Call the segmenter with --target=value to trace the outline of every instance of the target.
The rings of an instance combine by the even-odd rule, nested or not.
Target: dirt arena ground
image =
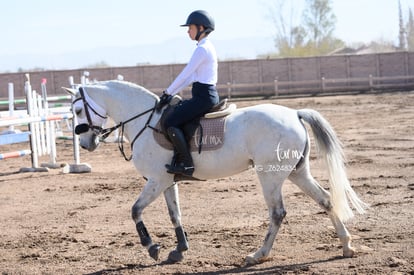
[[[21,167],[30,166],[30,157],[0,161],[0,270],[2,275],[9,274],[414,274],[414,92],[383,94],[353,95],[237,102],[238,106],[270,102],[297,108],[313,108],[322,113],[336,130],[345,147],[348,160],[348,174],[354,189],[371,207],[366,214],[358,216],[347,224],[358,254],[353,258],[343,258],[339,241],[326,214],[290,182],[285,183],[283,193],[288,214],[279,232],[269,260],[259,265],[249,266],[244,265],[244,256],[256,250],[262,243],[268,227],[267,210],[253,169],[232,177],[204,182],[183,182],[179,184],[184,227],[188,233],[190,248],[182,262],[172,265],[165,262],[169,253],[175,246],[175,236],[163,197],[157,200],[144,211],[144,220],[154,240],[163,246],[159,262],[154,262],[140,245],[129,211],[145,182],[129,162],[124,161],[115,144],[105,143],[93,154],[82,150],[81,159],[92,166],[92,174],[64,174],[58,169],[42,173],[16,173]],[[58,141],[58,161],[72,163],[71,142]],[[312,155],[313,175],[327,188],[327,176],[323,164]],[[9,151],[18,146],[2,146],[0,151]]]

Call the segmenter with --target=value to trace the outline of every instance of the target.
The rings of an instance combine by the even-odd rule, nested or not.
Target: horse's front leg
[[[161,246],[158,244],[154,244],[143,222],[142,217],[143,210],[159,196],[166,188],[166,186],[158,181],[156,181],[149,179],[143,189],[137,200],[134,204],[132,208],[132,218],[136,225],[136,229],[140,238],[141,244],[148,250],[149,254],[153,259],[158,260]]]
[[[165,190],[164,194],[172,224],[174,225],[177,241],[177,246],[175,250],[171,251],[168,258],[170,261],[177,262],[183,260],[183,252],[189,249],[189,247],[186,234],[181,224],[181,214],[179,200],[178,191],[178,187],[176,183]]]

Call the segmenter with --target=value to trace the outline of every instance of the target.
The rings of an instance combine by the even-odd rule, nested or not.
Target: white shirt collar
[[[203,38],[199,41],[198,41],[197,45],[201,45],[205,43],[206,43],[206,42],[208,39],[208,37],[205,37]]]

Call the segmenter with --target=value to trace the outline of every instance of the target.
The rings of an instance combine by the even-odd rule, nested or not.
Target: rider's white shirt
[[[210,84],[215,85],[217,82],[217,72],[218,64],[216,52],[214,47],[210,40],[206,36],[198,43],[196,48],[189,62],[183,70],[172,83],[167,89],[166,92],[171,95],[174,95],[178,93],[186,87],[195,82],[199,82],[205,84]]]

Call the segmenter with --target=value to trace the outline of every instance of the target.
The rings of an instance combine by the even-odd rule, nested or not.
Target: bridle
[[[114,131],[119,128],[121,128],[120,137],[118,140],[118,147],[123,156],[126,161],[130,161],[132,158],[132,154],[128,157],[126,156],[123,145],[124,141],[124,125],[148,113],[151,113],[145,124],[137,134],[131,143],[131,153],[133,150],[133,145],[135,141],[139,138],[146,128],[149,128],[155,131],[160,132],[160,130],[150,125],[151,120],[154,114],[158,100],[155,103],[154,107],[151,108],[134,116],[128,120],[119,122],[118,124],[112,127],[105,129],[99,126],[93,125],[93,124],[89,110],[91,110],[94,114],[106,120],[108,116],[99,114],[87,101],[83,87],[79,87],[80,97],[74,100],[72,104],[76,103],[78,101],[82,100],[88,124],[80,124],[75,127],[75,133],[78,135],[86,132],[92,130],[94,134],[98,136],[100,140],[104,140]]]
[[[107,119],[107,115],[102,115],[97,111],[87,102],[85,94],[83,87],[80,87],[79,90],[81,97],[77,98],[72,103],[73,106],[77,101],[82,101],[84,108],[88,124],[80,124],[75,127],[75,132],[78,136],[79,135],[86,132],[90,129],[97,135],[100,136],[103,130],[103,128],[102,127],[93,125],[91,117],[89,110],[90,110],[95,114],[101,118],[103,119]]]

